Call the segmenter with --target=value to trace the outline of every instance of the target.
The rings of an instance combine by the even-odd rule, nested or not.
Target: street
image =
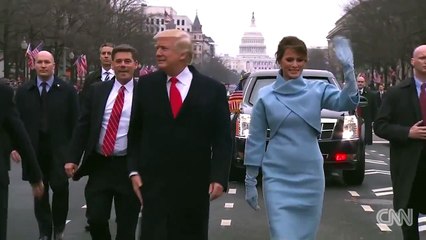
[[[317,239],[322,240],[337,239],[341,240],[370,239],[378,240],[383,239],[390,240],[402,239],[400,227],[395,225],[390,227],[377,225],[376,214],[380,209],[392,208],[392,193],[389,169],[389,146],[381,140],[376,139],[375,143],[371,146],[367,146],[366,153],[366,174],[364,184],[358,187],[350,187],[343,185],[337,173],[327,178],[322,220]],[[209,240],[232,240],[236,239],[255,240],[269,239],[265,210],[261,196],[260,198],[261,211],[253,211],[244,201],[244,184],[237,182],[231,182],[229,191],[219,199],[211,203]],[[10,173],[11,181],[9,192],[9,206],[8,239],[35,239],[39,236],[37,226],[33,211],[33,206],[30,185],[20,180],[21,172],[19,165],[12,163],[12,169]],[[89,233],[83,231],[86,223],[83,194],[86,177],[78,182],[70,182],[70,207],[67,226],[65,232],[65,239],[74,240],[83,240],[90,239]],[[422,216],[419,221],[422,239],[426,239],[426,217]],[[114,213],[111,213],[110,230],[115,233]]]

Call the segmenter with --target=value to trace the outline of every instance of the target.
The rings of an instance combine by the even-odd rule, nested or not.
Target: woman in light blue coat
[[[321,217],[325,184],[323,168],[323,158],[318,144],[317,137],[320,133],[321,113],[322,108],[338,111],[354,110],[359,101],[354,72],[352,52],[347,39],[340,37],[333,39],[336,55],[343,66],[346,83],[343,89],[339,90],[336,86],[320,81],[305,80],[301,75],[307,59],[307,49],[305,43],[297,37],[284,37],[280,42],[276,54],[277,62],[281,68],[274,83],[261,89],[258,100],[253,108],[250,127],[250,134],[246,144],[245,154],[246,176],[246,199],[253,208],[258,209],[257,198],[256,177],[261,166],[263,175],[263,189],[270,230],[271,240],[308,240],[315,239]],[[270,137],[266,152],[266,130],[270,128]]]

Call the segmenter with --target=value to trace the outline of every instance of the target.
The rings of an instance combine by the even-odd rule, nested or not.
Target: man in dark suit
[[[403,209],[407,215],[410,208],[413,212],[413,221],[412,225],[405,223],[402,225],[402,229],[404,240],[419,240],[418,223],[418,219],[419,213],[426,214],[426,192],[424,187],[426,186],[426,90],[426,45],[421,45],[414,50],[411,62],[413,67],[414,77],[406,80],[402,82],[398,85],[388,90],[386,97],[383,102],[374,125],[374,130],[377,135],[390,141],[390,168],[394,197],[393,202],[395,210]]]
[[[127,152],[127,137],[132,105],[134,83],[133,74],[137,66],[136,55],[136,50],[128,45],[119,45],[112,51],[112,66],[117,75],[114,81],[96,83],[91,86],[82,108],[82,112],[73,136],[71,147],[71,160],[64,166],[68,175],[76,180],[88,174],[89,178],[85,190],[87,205],[87,214],[92,240],[111,240],[108,222],[113,200],[115,205],[117,228],[117,235],[115,239],[135,239],[135,234],[140,208],[140,203],[133,191],[127,170],[126,156]],[[84,155],[81,166],[77,170],[83,151]]]
[[[91,85],[97,82],[106,81],[111,80],[114,76],[114,71],[111,67],[112,58],[111,57],[112,52],[114,45],[111,43],[103,43],[99,48],[99,52],[100,56],[99,57],[101,64],[101,68],[89,74],[85,79],[82,90],[80,93],[80,98],[83,98],[87,93],[87,91]]]
[[[201,74],[193,67],[188,65],[192,59],[192,48],[191,37],[184,31],[174,29],[160,32],[154,37],[156,41],[156,55],[159,71],[144,76],[140,79],[136,89],[129,131],[129,139],[128,164],[134,191],[143,202],[141,230],[141,239],[149,239],[164,240],[169,239],[206,240],[208,236],[209,201],[218,198],[227,187],[231,154],[230,113],[228,107],[225,86],[219,82]]]
[[[377,111],[376,97],[375,93],[366,87],[366,81],[364,77],[360,76],[358,76],[357,81],[357,83],[360,95],[365,97],[368,101],[368,105],[364,107],[358,107],[357,110],[357,114],[363,118],[364,119],[365,127],[365,144],[370,145],[372,145],[373,141],[372,125]]]
[[[80,103],[83,103],[88,91],[89,87],[93,84],[99,82],[108,81],[114,78],[114,71],[111,67],[112,59],[112,52],[114,44],[107,42],[102,44],[99,48],[99,57],[101,65],[101,68],[93,72],[86,76],[81,92],[79,94]],[[90,226],[88,223],[85,227],[85,231],[90,231]],[[87,218],[87,212],[86,215]]]
[[[17,108],[36,152],[38,161],[42,171],[45,190],[43,197],[34,201],[35,213],[39,228],[40,235],[40,239],[51,239],[53,222],[53,230],[55,240],[62,239],[68,211],[69,192],[69,188],[68,178],[64,169],[65,160],[68,155],[68,146],[79,114],[77,93],[73,86],[54,76],[55,63],[52,54],[46,51],[40,51],[35,58],[35,68],[37,75],[36,79],[28,81],[17,90],[16,97]],[[49,186],[53,192],[51,207],[49,201]],[[28,176],[24,164],[24,178]]]
[[[30,140],[13,102],[13,90],[8,86],[4,84],[0,84],[0,239],[7,239],[8,186],[9,184],[8,170],[10,169],[10,162],[9,155],[12,149],[16,149],[22,156],[23,164],[27,164],[29,172],[28,175],[28,179],[32,187],[34,197],[39,198],[43,195],[44,189],[41,170],[37,162],[35,153],[33,148],[32,148]]]
[[[384,84],[380,83],[378,86],[378,90],[376,96],[377,109],[379,109],[382,103],[383,99],[385,95],[385,93]]]

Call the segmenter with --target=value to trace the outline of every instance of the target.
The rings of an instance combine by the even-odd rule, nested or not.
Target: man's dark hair
[[[294,36],[289,36],[285,37],[279,42],[277,50],[275,54],[276,58],[276,63],[277,61],[278,65],[284,55],[285,51],[288,49],[292,49],[297,52],[295,53],[301,54],[307,61],[307,48],[304,42],[298,38]]]
[[[120,44],[113,48],[112,53],[112,58],[114,61],[115,55],[116,53],[121,52],[130,52],[132,55],[133,60],[137,61],[136,55],[137,57],[137,50],[130,45],[128,44]]]
[[[101,44],[99,48],[100,53],[102,49],[104,47],[109,47],[114,48],[114,44],[110,42],[106,42],[102,44]]]

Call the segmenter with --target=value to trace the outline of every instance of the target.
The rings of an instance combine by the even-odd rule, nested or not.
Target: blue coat
[[[347,83],[341,91],[336,86],[320,81],[305,80],[301,77],[291,80],[284,80],[282,76],[278,74],[276,81],[272,84],[261,89],[258,100],[253,108],[250,126],[250,134],[246,144],[245,155],[245,165],[262,167],[263,175],[263,190],[270,229],[271,239],[315,239],[321,216],[325,184],[323,169],[323,158],[318,144],[317,137],[321,130],[321,108],[339,111],[345,111],[355,109],[359,101],[354,75],[352,71],[345,75]],[[266,131],[269,127],[270,131],[270,139],[266,152]]]

